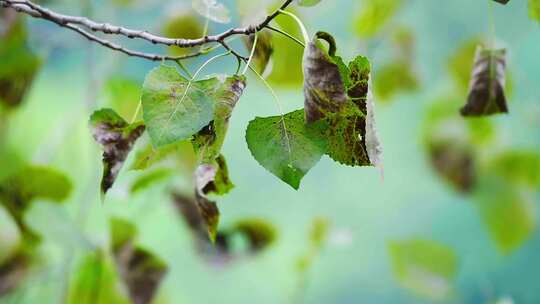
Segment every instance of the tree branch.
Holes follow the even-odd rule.
[[[0,0],[0,5],[4,7],[16,9],[19,12],[27,14],[33,17],[51,21],[63,27],[67,27],[77,25],[84,27],[92,31],[124,36],[131,39],[136,38],[145,40],[151,43],[184,48],[203,45],[211,43],[219,43],[223,45],[226,38],[236,35],[250,35],[265,28],[273,19],[279,15],[279,11],[285,9],[291,4],[293,0],[285,0],[280,9],[269,15],[259,24],[247,27],[232,28],[216,35],[205,36],[197,39],[169,38],[152,34],[144,30],[136,30],[105,23],[99,23],[84,17],[59,14],[32,2],[28,0]],[[87,36],[78,31],[82,35],[89,39],[88,35],[92,35],[87,32]],[[99,43],[96,39],[90,39],[92,40]]]

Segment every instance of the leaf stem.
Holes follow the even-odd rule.
[[[255,36],[253,44],[248,61],[247,60],[246,65],[242,73],[242,75],[245,75],[249,67],[254,55],[256,47],[258,40],[258,36],[257,32],[254,34]]]
[[[309,35],[303,23],[300,19],[300,18],[296,16],[296,15],[290,12],[283,10],[280,9],[279,11],[280,13],[288,16],[294,19],[299,26],[301,30],[305,44],[307,44],[310,40]]]
[[[289,162],[288,166],[292,166],[292,154],[290,141],[289,136],[285,122],[284,112],[279,99],[273,88],[271,86],[252,66],[248,64],[249,69],[259,78],[268,89],[271,93],[276,102],[277,105],[281,116],[281,121],[283,128],[284,134],[287,144]]]
[[[175,61],[180,68],[181,68],[183,72],[185,72],[188,77],[191,78],[193,77],[189,70],[186,68],[180,60],[176,61]]]
[[[133,124],[135,121],[139,113],[142,106],[142,102],[140,98],[139,101],[135,111],[130,121],[130,124]]]
[[[277,28],[273,27],[269,25],[265,27],[271,30],[281,34],[289,38],[298,44],[303,47],[305,47],[305,45],[302,41],[288,33]]]

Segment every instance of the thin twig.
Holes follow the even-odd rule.
[[[205,50],[200,51],[180,56],[172,56],[155,54],[136,51],[125,48],[120,45],[111,42],[105,39],[96,36],[74,25],[68,23],[64,24],[56,20],[46,19],[52,22],[76,32],[89,40],[116,51],[121,52],[129,56],[137,57],[154,61],[174,61],[176,62],[181,60],[196,57],[205,54]],[[4,1],[0,1],[1,6],[10,7],[19,12],[38,18],[42,18],[42,14],[38,11],[34,10],[26,5],[18,4],[11,6],[6,6]]]
[[[250,35],[265,28],[272,20],[280,14],[280,12],[289,6],[293,0],[285,0],[281,7],[272,14],[267,16],[264,21],[254,26],[232,28],[216,35],[205,36],[197,39],[170,38],[152,34],[144,30],[135,30],[106,23],[102,23],[96,22],[85,17],[59,14],[32,2],[28,0],[0,0],[0,5],[4,7],[11,7],[22,13],[25,13],[33,17],[47,20],[58,24],[65,27],[75,24],[82,26],[91,30],[108,34],[120,35],[130,38],[137,38],[149,41],[154,44],[160,44],[170,46],[175,46],[183,48],[204,45],[210,43],[222,43],[225,38],[236,35]]]

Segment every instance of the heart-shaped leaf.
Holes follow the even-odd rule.
[[[143,118],[154,146],[158,147],[187,139],[203,128],[213,119],[214,111],[214,104],[211,97],[205,92],[218,82],[214,79],[199,81],[190,81],[181,76],[174,67],[160,65],[148,74],[143,85],[143,90],[141,99],[143,110]]]
[[[463,116],[481,116],[508,112],[507,104],[504,90],[506,79],[506,49],[501,49],[497,50],[485,49],[478,47],[476,53],[474,66],[472,73],[467,103],[460,111]]]
[[[295,189],[299,188],[300,182],[303,177],[320,159],[326,150],[326,141],[322,134],[324,129],[322,123],[317,123],[309,125],[305,123],[303,110],[298,110],[282,116],[276,116],[263,118],[257,117],[249,123],[246,133],[246,140],[250,151],[259,164]]]
[[[141,122],[132,124],[129,124],[111,109],[102,109],[93,113],[90,118],[90,125],[92,134],[94,138],[103,148],[103,175],[101,183],[101,190],[104,195],[112,186],[118,175],[128,155],[137,139],[141,136],[146,127]]]

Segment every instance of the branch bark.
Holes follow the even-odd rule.
[[[206,53],[205,50],[182,56],[169,56],[146,53],[130,50],[99,37],[87,31],[100,32],[106,34],[123,36],[132,39],[138,38],[154,44],[158,44],[185,48],[197,46],[203,46],[212,43],[218,43],[230,51],[238,58],[245,59],[228,47],[226,39],[236,35],[251,35],[267,27],[273,19],[279,15],[279,10],[283,10],[291,4],[293,0],[285,0],[280,9],[269,15],[259,24],[246,27],[231,28],[219,34],[213,35],[207,35],[203,37],[195,39],[172,38],[155,35],[148,32],[149,31],[131,29],[107,23],[100,23],[89,19],[85,17],[60,14],[27,0],[0,0],[0,6],[14,9],[19,12],[29,15],[35,18],[47,20],[74,31],[88,39],[101,45],[128,55],[155,61],[164,60],[178,61],[184,59],[198,56]]]

